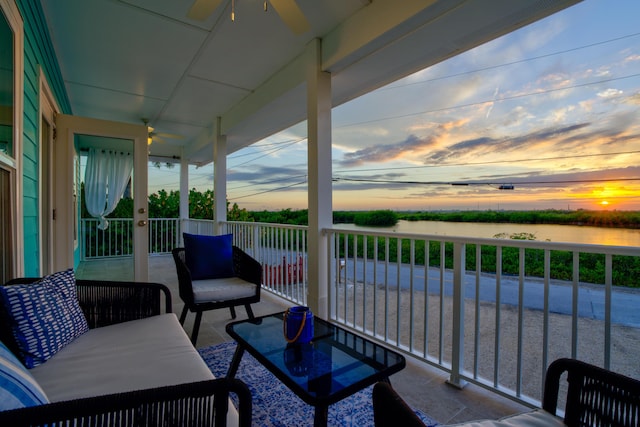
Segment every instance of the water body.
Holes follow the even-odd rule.
[[[536,240],[543,241],[622,246],[640,246],[640,229],[631,229],[585,226],[537,224],[472,223],[464,222],[421,221],[399,221],[395,227],[362,227],[351,224],[335,224],[335,228],[351,230],[369,230],[385,232],[391,232],[453,236],[491,238],[500,233],[530,233],[535,235]]]

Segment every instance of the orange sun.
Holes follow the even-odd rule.
[[[602,200],[599,204],[603,206],[603,207],[609,205],[609,202],[605,200]]]

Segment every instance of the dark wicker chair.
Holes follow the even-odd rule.
[[[566,378],[568,384],[564,412],[564,424],[569,427],[593,426],[598,427],[637,427],[640,423],[640,381],[573,359],[562,358],[555,361],[549,366],[546,375],[542,408],[549,413],[557,415],[560,377]],[[381,382],[374,385],[373,396],[374,420],[376,427],[394,427],[399,426],[418,427],[425,426],[411,409],[387,382]]]
[[[60,402],[7,411],[0,411],[0,426],[45,426],[49,425],[134,426],[225,426],[229,392],[237,394],[239,402],[238,412],[241,426],[251,426],[252,404],[250,390],[240,381],[223,378],[198,382]],[[94,280],[76,280],[78,298],[90,328],[94,328],[152,316],[172,312],[171,295],[169,289],[165,285],[154,283],[102,281]],[[12,350],[16,351],[11,331],[4,319],[5,314],[0,303],[0,339]],[[38,278],[21,278],[12,280],[5,285],[29,284]]]
[[[254,286],[242,289],[235,295],[229,292],[228,286],[224,285],[225,279],[217,279],[208,282],[210,286],[214,286],[217,281],[226,288],[223,297],[218,296],[206,301],[196,301],[194,297],[193,283],[189,269],[185,263],[185,248],[174,248],[172,253],[176,266],[179,285],[179,296],[185,304],[180,317],[180,321],[183,325],[188,311],[196,313],[191,339],[194,347],[196,344],[203,312],[221,308],[230,308],[232,320],[236,318],[235,307],[244,305],[249,318],[253,320],[254,316],[250,304],[260,302],[260,292],[262,276],[262,267],[256,260],[237,247],[233,245],[233,259],[235,276]],[[208,293],[215,293],[210,291]]]

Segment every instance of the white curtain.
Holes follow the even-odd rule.
[[[90,215],[100,220],[98,228],[105,230],[109,224],[105,217],[115,209],[125,190],[133,168],[133,156],[129,153],[124,152],[106,151],[100,149],[90,148],[88,156],[87,165],[85,171],[85,204]]]

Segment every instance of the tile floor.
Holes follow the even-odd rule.
[[[406,368],[390,378],[395,389],[411,406],[428,414],[443,424],[455,423],[484,418],[496,418],[528,410],[528,408],[476,386],[468,385],[461,390],[446,384],[447,373],[408,356]],[[132,268],[130,259],[82,262],[76,273],[78,277],[95,278],[107,277],[111,280],[130,280]],[[204,347],[231,340],[225,331],[225,326],[231,319],[229,310],[224,309],[205,312],[196,347]],[[171,288],[173,303],[173,311],[179,315],[183,306],[178,296],[177,277],[173,260],[170,256],[152,256],[149,260],[150,281],[162,283]],[[261,302],[252,306],[256,316],[282,311],[291,304],[263,291]],[[190,313],[185,323],[185,330],[190,336],[194,315]],[[243,308],[237,308],[238,320],[243,318],[247,315]]]

